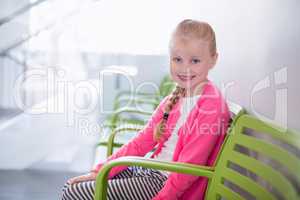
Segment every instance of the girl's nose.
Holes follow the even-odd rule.
[[[191,67],[190,65],[184,65],[184,70],[182,71],[186,74],[188,74],[192,72]]]

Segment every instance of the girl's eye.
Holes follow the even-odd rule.
[[[200,60],[198,59],[192,59],[192,63],[196,64],[200,62]]]
[[[173,61],[178,62],[182,61],[181,60],[181,58],[177,57],[175,57],[174,56]]]

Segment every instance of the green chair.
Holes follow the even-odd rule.
[[[271,200],[277,200],[281,199],[292,200],[300,200],[300,160],[299,156],[300,148],[300,137],[299,133],[265,122],[255,117],[245,113],[243,110],[237,111],[236,116],[232,117],[232,122],[214,166],[202,166],[191,164],[175,162],[167,162],[133,156],[126,156],[111,161],[105,164],[97,176],[96,183],[95,200],[106,199],[107,191],[107,176],[112,167],[121,165],[130,166],[138,166],[200,176],[208,178],[208,184],[206,192],[206,199],[211,200],[224,198],[227,200],[242,200],[246,199]],[[248,171],[248,173],[242,173],[240,169]],[[240,149],[247,150],[246,153]]]
[[[123,126],[121,125],[114,129],[109,135],[106,141],[98,144],[100,145],[107,146],[106,151],[106,157],[108,157],[111,155],[112,155],[114,149],[120,147],[129,141],[135,136],[137,132],[143,129],[144,125],[134,124],[128,125],[130,124],[126,124]]]
[[[122,91],[118,94],[117,95],[114,102],[114,108],[115,110],[119,109],[122,104],[122,102],[138,104],[149,104],[153,106],[153,109],[155,109],[162,99],[164,97],[171,93],[175,86],[175,83],[174,83],[169,75],[165,75],[161,81],[157,92],[153,93],[137,92],[139,93],[132,93],[132,91]]]
[[[149,93],[139,93],[132,97],[130,96],[130,92],[126,91],[123,91],[118,94],[114,103],[115,112],[109,116],[104,125],[105,128],[108,128],[109,133],[110,133],[107,139],[105,138],[100,141],[96,146],[107,146],[107,157],[111,155],[114,148],[117,148],[128,142],[132,135],[126,136],[128,132],[132,131],[136,132],[142,129],[144,124],[146,123],[154,110],[158,105],[161,100],[166,96],[171,93],[175,86],[175,83],[171,80],[170,76],[165,76],[162,80],[159,87],[159,91],[153,94]],[[124,102],[133,101],[130,103],[141,104],[148,104],[152,107],[152,111],[145,111],[132,107],[121,107],[123,100]],[[133,116],[127,116],[131,114]],[[125,114],[125,117],[121,116]],[[117,138],[117,141],[114,139]]]
[[[176,84],[171,80],[170,76],[166,75],[162,80],[159,86],[159,90],[157,92],[151,93],[142,92],[124,91],[119,92],[116,96],[113,103],[113,108],[114,112],[108,116],[104,123],[103,123],[102,127],[111,129],[111,131],[118,127],[121,124],[136,124],[141,125],[145,123],[151,115],[163,97],[169,94]],[[136,107],[144,104],[146,105],[150,105],[150,110],[148,111],[143,110]],[[103,141],[98,145],[106,145]],[[125,106],[122,104],[125,103]],[[126,115],[124,116],[121,115]]]
[[[162,99],[166,96],[171,93],[175,86],[175,84],[170,77],[171,76],[166,75],[162,80],[159,86],[159,90],[157,92],[153,93],[133,93],[129,91],[123,91],[118,94],[115,99],[114,104],[114,110],[117,111],[110,116],[109,116],[108,120],[111,124],[116,123],[119,121],[121,121],[120,118],[123,120],[120,116],[121,113],[125,113],[124,110],[126,111],[128,108],[132,114],[135,111],[140,114],[141,113],[141,109],[137,109],[136,107],[142,105],[150,105],[150,109],[152,109],[148,112],[152,112],[158,105]],[[122,104],[125,103],[125,106]]]
[[[131,107],[125,107],[114,111],[114,112],[108,119],[105,123],[104,126],[110,128],[112,131],[120,125],[129,124],[137,124],[141,125],[145,124],[145,123],[152,114],[153,111],[145,111],[141,110]]]

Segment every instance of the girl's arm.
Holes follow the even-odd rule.
[[[153,113],[150,119],[143,129],[137,133],[137,136],[133,138],[130,142],[124,145],[117,151],[107,158],[106,162],[124,156],[143,156],[154,148],[157,143],[157,142],[153,140],[153,132],[156,125],[161,119],[163,113],[162,109],[167,97],[165,97]],[[125,166],[122,166],[118,167],[113,167],[109,174],[109,178],[111,178],[128,167]],[[105,163],[104,161],[104,163],[100,163],[91,171],[98,173],[98,172]]]
[[[198,127],[189,136],[188,141],[184,144],[179,144],[182,148],[179,155],[178,162],[191,163],[191,164],[206,165],[209,157],[215,147],[218,140],[221,135],[219,131],[217,130],[219,126],[227,127],[228,122],[229,118],[229,113],[222,113],[218,111],[212,114],[207,114],[199,112],[197,119],[192,123]],[[177,199],[200,177],[196,176],[178,173],[170,173],[170,174],[164,186],[160,192],[152,200],[172,200]],[[221,133],[224,134],[226,130],[221,129]],[[225,122],[225,125],[221,124]],[[215,106],[216,104],[211,106]]]

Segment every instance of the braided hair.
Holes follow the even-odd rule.
[[[164,109],[163,117],[156,127],[154,133],[154,140],[158,141],[161,139],[162,135],[164,132],[166,127],[166,123],[168,119],[170,111],[171,111],[174,106],[175,105],[176,105],[180,98],[184,97],[186,92],[185,88],[183,88],[177,85],[172,93],[168,99]]]

